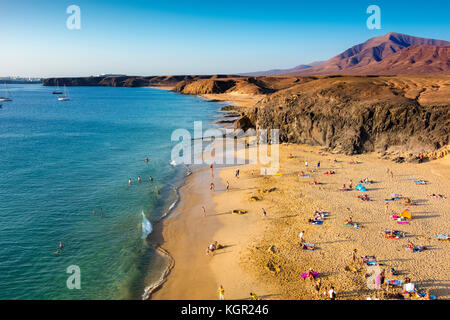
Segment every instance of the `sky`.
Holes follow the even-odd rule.
[[[326,60],[354,45],[392,31],[416,36],[446,40],[450,41],[450,0],[406,1],[378,1],[372,0],[336,1],[230,0],[226,1],[210,0],[206,1],[148,0],[0,0],[0,76],[60,77],[65,76],[86,76],[102,74],[155,75],[184,74],[230,74],[290,67],[315,61]],[[366,11],[369,5],[379,5],[381,12],[381,29],[369,30],[365,24],[370,15]],[[81,26],[79,30],[67,29],[66,22],[70,15],[65,10],[71,5],[79,5]]]

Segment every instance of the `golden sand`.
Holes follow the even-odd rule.
[[[170,218],[163,222],[160,242],[175,260],[175,266],[166,283],[153,295],[153,299],[217,299],[218,286],[223,284],[226,299],[247,299],[251,291],[265,299],[325,299],[314,291],[314,282],[301,279],[300,274],[311,268],[319,272],[322,286],[334,285],[339,299],[364,299],[377,296],[377,292],[368,289],[364,275],[367,269],[365,265],[355,264],[357,272],[345,271],[351,261],[351,252],[356,248],[359,255],[373,255],[387,272],[392,267],[401,273],[397,276],[386,275],[386,279],[403,279],[406,275],[419,287],[442,299],[450,299],[450,275],[448,242],[440,242],[434,238],[437,233],[448,234],[450,229],[448,214],[450,207],[448,199],[437,199],[427,196],[433,193],[448,195],[450,184],[450,162],[448,158],[422,164],[396,163],[380,159],[373,154],[352,157],[322,153],[318,147],[291,145],[281,145],[280,150],[281,176],[261,176],[258,165],[240,165],[240,179],[234,176],[236,167],[221,168],[211,180],[209,169],[195,172],[181,190],[181,203]],[[410,225],[399,225],[390,216],[401,212],[404,208],[403,200],[390,201],[387,214],[384,198],[390,198],[393,192],[412,199],[417,204],[409,207],[413,217]],[[341,192],[340,188],[352,180],[354,186],[367,177],[376,183],[366,185],[368,192],[351,191]],[[307,221],[316,209],[330,213],[322,226],[312,225]],[[408,237],[399,240],[385,239],[380,232],[386,228],[404,231]],[[316,251],[300,250],[298,234],[302,231],[305,241],[316,245]],[[211,256],[206,255],[206,247],[215,240],[226,247]],[[426,251],[413,253],[403,248],[408,241],[428,247]],[[321,164],[319,172],[311,173],[311,178],[298,178],[299,171],[310,171],[320,159]],[[350,217],[364,228],[344,227],[344,221]],[[410,178],[428,180],[427,185],[416,185]],[[368,194],[372,201],[357,200],[357,194]],[[233,209],[243,209],[249,212],[243,215],[230,214]],[[209,182],[213,180],[217,188],[214,193],[209,191]],[[207,207],[207,218],[202,215],[202,204]],[[335,175],[323,175],[327,170],[335,170]],[[227,180],[232,188],[227,192],[224,186]],[[386,174],[387,167],[394,173],[392,178]],[[267,211],[267,218],[262,217],[262,207]],[[303,166],[306,158],[309,164],[308,170]],[[320,181],[320,185],[310,184],[314,180]],[[353,159],[359,164],[350,164]]]

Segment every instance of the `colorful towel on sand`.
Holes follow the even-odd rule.
[[[387,281],[388,285],[397,286],[401,286],[403,285],[403,281],[402,280],[394,279],[388,279]]]
[[[301,275],[302,279],[305,279],[309,277],[308,274],[309,273],[302,273]],[[313,277],[316,278],[320,275],[319,274],[318,272],[313,272]]]
[[[343,225],[348,226],[356,228],[362,228],[362,226],[357,224],[358,223],[351,223],[353,224],[347,223]]]
[[[314,225],[323,225],[323,221],[321,220],[316,221],[318,220],[316,220],[311,223]]]
[[[439,234],[434,237],[436,238],[440,241],[450,241],[450,236],[448,235],[443,234]]]

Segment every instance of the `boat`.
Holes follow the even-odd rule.
[[[66,86],[64,84],[64,95],[60,97],[58,97],[58,100],[61,101],[69,101],[70,99]]]
[[[63,92],[59,89],[58,82],[56,82],[56,90],[51,93],[54,94],[63,94]]]
[[[11,101],[13,100],[9,97],[9,93],[6,85],[6,81],[4,84],[5,88],[5,93],[7,94],[3,97],[0,97],[0,102],[4,102]]]

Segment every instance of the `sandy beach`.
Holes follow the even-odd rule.
[[[377,290],[369,290],[365,275],[367,267],[362,264],[352,264],[351,252],[356,248],[359,255],[374,255],[382,269],[396,268],[400,275],[386,274],[386,279],[402,279],[407,276],[419,287],[442,299],[450,298],[450,269],[445,265],[449,258],[448,243],[435,240],[435,234],[447,234],[450,226],[446,216],[450,208],[448,200],[429,197],[432,193],[446,194],[449,189],[450,164],[448,158],[422,164],[398,163],[381,159],[374,154],[359,155],[353,157],[322,152],[321,148],[302,145],[280,145],[280,176],[261,176],[258,165],[248,164],[239,166],[241,174],[238,180],[234,175],[236,167],[215,168],[215,178],[211,179],[209,169],[199,170],[192,175],[180,192],[182,200],[172,216],[163,222],[161,236],[157,240],[174,258],[175,266],[166,283],[153,295],[152,299],[217,299],[218,286],[223,284],[226,299],[248,299],[251,291],[265,299],[325,299],[314,291],[314,282],[302,279],[299,275],[311,268],[320,273],[323,288],[332,284],[338,293],[338,299],[364,299],[378,296]],[[408,208],[414,217],[408,226],[398,224],[390,216],[400,214],[405,207],[402,200],[389,201],[387,212],[384,199],[390,198],[393,192],[412,199],[416,204]],[[351,181],[354,186],[367,177],[375,183],[366,185],[367,192],[354,191],[341,192],[340,188]],[[316,209],[330,213],[322,225],[313,225],[308,222]],[[394,229],[406,232],[406,237],[398,240],[384,238],[381,232],[385,229]],[[298,234],[303,230],[305,242],[315,244],[316,251],[300,250]],[[211,256],[206,255],[206,247],[215,240],[226,247]],[[403,248],[409,240],[419,246],[426,246],[427,250],[414,253]],[[343,222],[350,217],[363,228],[346,227]],[[230,214],[233,209],[242,209],[249,212],[243,215]],[[427,185],[416,185],[411,178],[427,180]],[[366,193],[371,201],[358,200],[357,195]],[[216,192],[209,192],[209,181],[215,181]],[[300,170],[310,174],[310,178],[298,177]],[[318,171],[310,172],[319,160],[321,164]],[[201,205],[207,207],[207,218],[203,217]],[[345,271],[349,265],[355,265],[354,271]],[[393,178],[386,174],[387,167],[393,172]],[[226,192],[225,181],[230,183],[230,191]],[[262,217],[262,207],[267,211],[267,218]],[[329,170],[335,171],[334,175],[324,175]],[[310,165],[306,170],[304,163],[306,158]],[[315,179],[319,185],[311,184]]]

